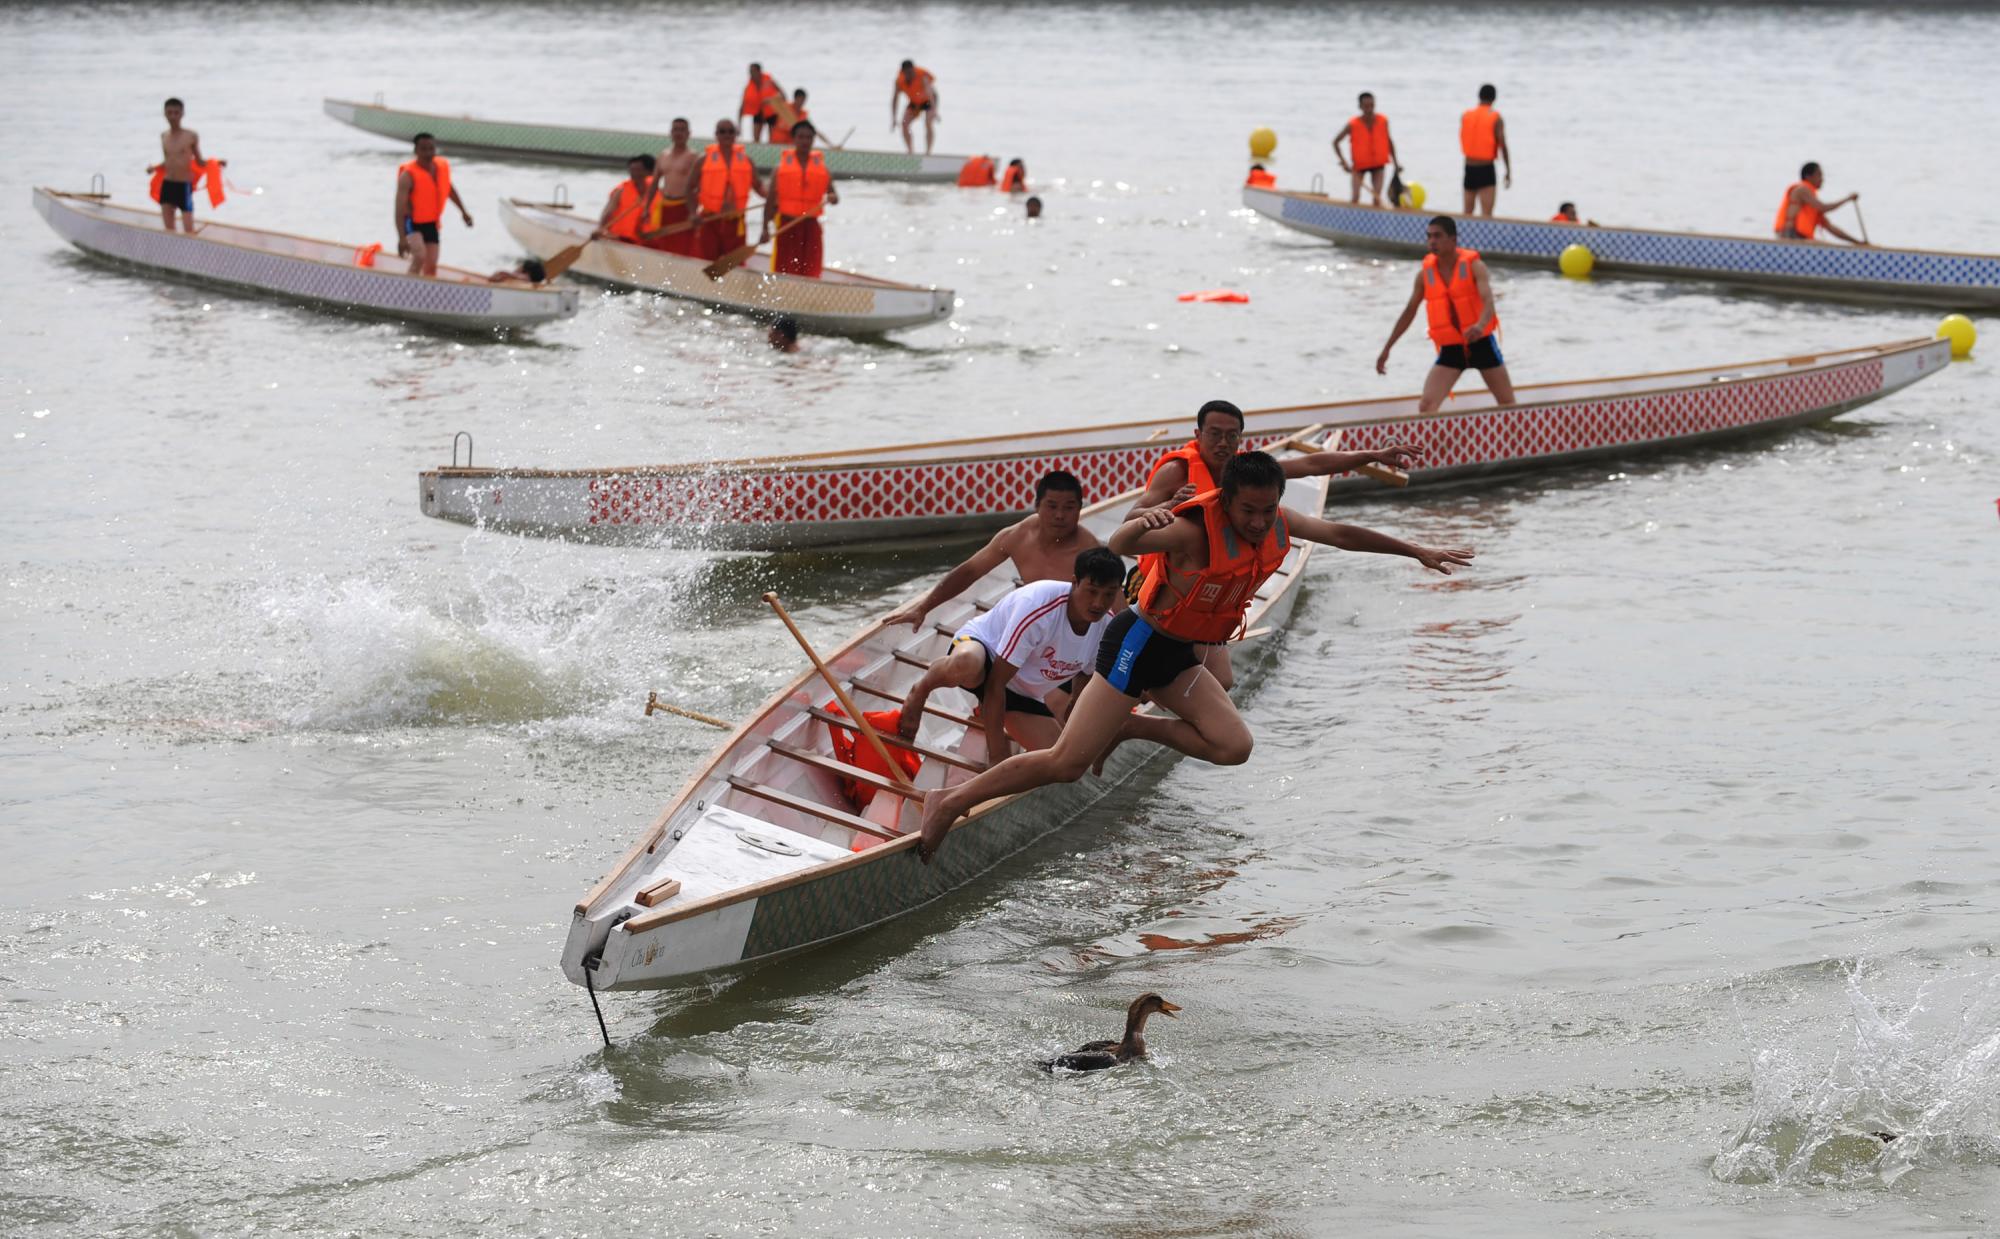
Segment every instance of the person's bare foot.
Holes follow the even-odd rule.
[[[943,789],[933,789],[924,793],[916,853],[919,860],[927,866],[940,847],[945,836],[959,814],[946,808],[947,792]]]

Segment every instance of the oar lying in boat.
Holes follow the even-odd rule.
[[[704,268],[703,272],[710,280],[719,280],[729,272],[744,264],[762,246],[760,242],[739,247],[719,257]],[[779,226],[772,235],[772,240],[793,226],[811,216],[799,216]]]
[[[867,741],[906,799],[921,800],[922,796],[900,764],[894,760],[880,736],[859,709],[789,615],[775,592],[766,592],[762,598],[775,612],[813,663],[821,677],[832,691],[841,708]]]

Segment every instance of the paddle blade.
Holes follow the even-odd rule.
[[[1408,486],[1410,479],[1407,472],[1385,465],[1372,463],[1360,466],[1356,471],[1386,485],[1397,487]]]
[[[757,251],[758,245],[745,245],[728,252],[707,265],[702,271],[710,280],[719,280],[743,264]]]
[[[558,252],[544,263],[546,279],[552,280],[564,272],[578,260],[589,242],[570,246]]]

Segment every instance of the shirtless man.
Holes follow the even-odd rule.
[[[897,103],[900,96],[908,100],[901,119],[901,129],[907,152],[914,153],[911,129],[918,116],[923,116],[926,128],[926,156],[931,153],[934,140],[935,125],[939,120],[939,96],[934,75],[907,58],[902,63],[892,88],[891,107],[891,131],[897,128]]]
[[[1047,474],[1036,484],[1034,513],[997,533],[980,551],[951,571],[924,596],[892,613],[885,622],[891,625],[907,623],[915,630],[931,610],[956,596],[1009,558],[1023,582],[1071,579],[1077,553],[1101,545],[1097,537],[1078,523],[1083,502],[1081,483],[1070,473],[1059,470]]]
[[[1243,622],[1258,588],[1276,571],[1293,539],[1345,550],[1406,556],[1443,575],[1471,561],[1471,550],[1417,546],[1375,531],[1285,509],[1280,505],[1286,477],[1278,461],[1260,451],[1230,458],[1217,489],[1183,506],[1146,509],[1115,531],[1109,543],[1113,552],[1144,555],[1158,566],[1149,570],[1138,603],[1108,624],[1092,677],[1078,694],[1053,748],[1018,754],[958,785],[925,793],[917,855],[928,864],[955,820],[983,801],[1080,778],[1113,747],[1129,740],[1147,740],[1220,766],[1247,762],[1255,739],[1225,691],[1203,664],[1199,648],[1223,640]],[[1174,718],[1133,712],[1149,692]],[[1210,548],[1233,548],[1233,558],[1217,563]]]
[[[906,697],[898,722],[898,731],[906,740],[916,737],[928,696],[941,687],[966,689],[978,698],[976,714],[983,727],[989,768],[1011,754],[1010,736],[1029,751],[1053,746],[1073,698],[1090,676],[1100,642],[1120,594],[1125,565],[1118,556],[1099,546],[1075,556],[1072,580],[1035,581],[1011,591],[988,612],[974,615],[956,634],[949,652],[933,662]]]
[[[658,220],[640,233],[640,244],[672,254],[694,254],[694,227],[671,232],[676,224],[686,224],[694,213],[687,205],[694,200],[694,183],[702,174],[702,162],[688,147],[688,137],[694,130],[685,116],[677,116],[667,132],[670,145],[653,159],[656,171],[652,177]]]
[[[185,104],[178,98],[167,98],[163,111],[169,127],[161,136],[163,162],[147,167],[148,175],[160,170],[165,174],[159,197],[163,226],[168,233],[174,231],[176,211],[180,213],[183,232],[194,233],[194,183],[198,176],[197,169],[207,163],[200,150],[198,133],[181,127]]]
[[[394,205],[395,228],[398,239],[398,254],[410,256],[409,274],[435,276],[439,263],[442,211],[447,202],[459,208],[464,225],[470,229],[474,222],[452,181],[449,161],[438,156],[435,138],[427,132],[416,134],[412,142],[416,158],[399,166]]]

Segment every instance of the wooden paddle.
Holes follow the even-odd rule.
[[[746,262],[763,244],[759,242],[739,247],[719,257],[704,268],[703,273],[712,281],[720,279]],[[799,216],[780,226],[772,235],[772,240],[801,221],[812,216]]]
[[[813,663],[825,683],[830,687],[841,707],[880,759],[906,799],[921,800],[923,793],[916,788],[900,764],[894,760],[880,736],[857,707],[789,615],[775,592],[766,592],[762,598],[775,612]]]
[[[680,707],[658,700],[657,691],[649,691],[644,713],[649,716],[656,712],[664,712],[683,717],[725,730],[735,730],[735,725],[717,717]]]
[[[545,280],[552,280],[566,271],[578,260],[583,252],[595,237],[565,248],[544,262]],[[607,228],[621,221],[634,210],[650,204],[651,195],[616,216],[603,227]]]
[[[1865,218],[1862,213],[1857,194],[1853,200],[1857,217],[1857,221],[1862,234],[1862,245],[1870,245],[1868,233],[1865,223]]]
[[[1325,440],[1316,446],[1305,440],[1322,426],[1316,425],[1300,431],[1273,445],[1274,448],[1287,447],[1305,453],[1335,450],[1344,434],[1344,428],[1337,429]],[[1405,471],[1386,465],[1373,462],[1356,467],[1355,471],[1386,485],[1401,487],[1409,485],[1409,475]]]

